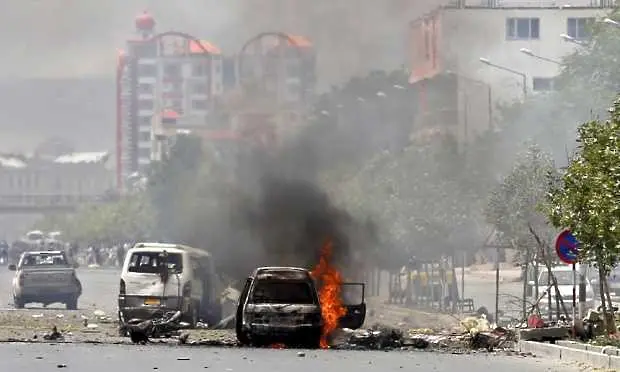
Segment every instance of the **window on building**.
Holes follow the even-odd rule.
[[[208,88],[208,84],[200,82],[202,83],[196,83],[192,84],[192,94],[207,94],[209,89]]]
[[[181,115],[183,112],[183,105],[182,101],[178,100],[172,100],[169,107],[176,112]]]
[[[554,78],[542,77],[534,77],[533,80],[533,91],[542,92],[555,90],[555,80]]]
[[[154,89],[154,85],[153,84],[145,83],[140,83],[138,86],[138,93],[141,94],[153,94]]]
[[[575,39],[580,40],[584,40],[590,37],[589,25],[594,21],[594,18],[567,18],[567,35]]]
[[[147,142],[151,140],[151,134],[149,130],[149,132],[145,131],[141,132],[139,132],[139,141],[142,142]]]
[[[287,84],[287,96],[289,100],[297,100],[300,98],[301,92],[301,87],[299,83],[289,83],[291,84]]]
[[[157,42],[141,42],[133,44],[133,52],[136,56],[144,58],[153,58],[157,57]]]
[[[141,110],[152,110],[153,108],[153,100],[138,100],[138,108]]]
[[[179,64],[165,64],[164,67],[164,76],[167,77],[180,77],[181,75],[181,68]]]
[[[138,76],[143,77],[156,77],[157,75],[157,69],[155,65],[151,64],[139,64],[138,67]]]
[[[540,22],[539,18],[508,18],[506,21],[506,38],[509,40],[519,40],[540,39]]]
[[[194,62],[192,65],[192,76],[197,77],[206,76],[207,72],[206,63],[202,62]]]
[[[287,71],[287,75],[290,76],[296,77],[301,76],[301,64],[297,61],[291,61],[287,63],[287,68],[286,66]]]
[[[149,116],[139,116],[138,119],[138,126],[141,127],[150,127],[151,125],[151,117]]]
[[[207,104],[206,100],[193,100],[192,103],[192,109],[195,110],[206,110],[207,108]]]
[[[151,154],[151,150],[148,148],[139,148],[138,151],[138,157],[144,159],[150,159]]]

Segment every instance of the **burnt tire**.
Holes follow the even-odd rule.
[[[320,348],[321,335],[320,331],[309,331],[299,336],[299,339],[297,343],[299,347],[303,348],[312,349],[316,349]]]
[[[252,344],[250,336],[245,332],[240,332],[236,334],[237,339],[240,346],[249,346]]]
[[[25,304],[22,299],[18,298],[19,297],[14,297],[14,307],[17,309],[23,309],[25,305]]]
[[[192,302],[190,305],[187,313],[183,315],[183,320],[187,323],[189,324],[189,328],[196,328],[196,326],[199,320],[199,304],[196,302]]]
[[[67,310],[78,310],[78,298],[76,297],[70,297],[65,304]]]

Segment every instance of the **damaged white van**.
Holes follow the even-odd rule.
[[[118,299],[119,322],[121,327],[132,319],[153,319],[169,311],[181,311],[184,321],[194,327],[200,319],[211,326],[221,320],[220,284],[211,255],[208,251],[177,244],[147,243],[138,243],[127,252],[121,275]]]

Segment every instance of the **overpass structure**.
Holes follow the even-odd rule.
[[[96,203],[104,203],[110,200],[109,195],[81,195],[59,194],[15,194],[11,195],[0,195],[0,214],[8,215],[9,214],[36,214],[59,213],[70,213],[76,211],[80,205]]]

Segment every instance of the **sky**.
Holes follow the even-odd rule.
[[[391,70],[405,65],[407,31],[408,23],[436,6],[439,0],[414,1],[410,0],[181,0],[5,0],[0,15],[0,46],[4,52],[0,64],[0,108],[6,117],[0,123],[0,148],[12,151],[25,150],[50,137],[66,138],[80,149],[99,150],[112,148],[114,141],[114,75],[117,52],[127,39],[135,35],[134,18],[146,9],[155,17],[158,32],[173,30],[183,31],[216,44],[227,54],[236,54],[246,40],[263,31],[280,31],[306,36],[315,44],[317,51],[319,89],[324,90],[342,83],[354,75],[360,75],[374,69]]]

